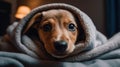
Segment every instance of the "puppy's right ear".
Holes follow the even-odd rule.
[[[33,16],[27,25],[23,33],[24,34],[28,31],[31,26],[37,23],[40,23],[42,19],[42,13],[37,13],[37,14]]]

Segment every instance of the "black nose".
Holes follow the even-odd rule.
[[[55,43],[54,41],[54,46],[56,50],[60,52],[64,52],[67,48],[68,45],[67,42],[63,41],[56,41]]]

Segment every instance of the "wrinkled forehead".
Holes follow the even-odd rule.
[[[51,18],[60,18],[58,19],[62,18],[65,19],[66,18],[70,20],[70,19],[73,20],[74,18],[71,12],[67,11],[68,10],[58,9],[53,9],[51,10],[50,10],[42,12],[43,16],[44,19]]]

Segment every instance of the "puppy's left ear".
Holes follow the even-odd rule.
[[[23,33],[24,34],[28,31],[31,26],[37,23],[40,23],[42,18],[42,13],[37,13],[37,14],[33,16],[27,25]]]

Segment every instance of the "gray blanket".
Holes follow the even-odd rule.
[[[79,62],[66,62],[50,61],[45,61],[36,59],[28,55],[19,53],[6,52],[2,52],[1,50],[0,55],[0,67],[119,67],[120,65],[120,50],[119,48],[114,50],[113,50],[103,54],[95,58],[90,59],[90,60]],[[120,33],[117,34],[110,39],[106,44],[113,45],[120,45],[120,39],[119,41],[120,37]]]
[[[52,3],[54,4],[49,4],[38,7],[34,9],[25,17],[19,22],[16,22],[9,26],[7,30],[7,33],[4,38],[3,36],[0,41],[0,48],[1,52],[0,53],[0,57],[2,61],[0,64],[1,66],[5,66],[9,65],[13,67],[14,66],[16,67],[17,65],[22,67],[26,66],[26,67],[38,65],[39,66],[43,66],[64,67],[77,66],[75,67],[82,66],[84,67],[89,66],[105,66],[105,67],[115,65],[115,66],[119,65],[119,63],[120,61],[118,60],[119,56],[120,38],[120,33],[118,33],[110,39],[108,41],[106,38],[103,34],[98,31],[97,30],[92,21],[86,14],[77,8],[73,6],[65,4],[59,3]],[[83,32],[81,33],[79,33],[75,47],[75,49],[71,55],[65,58],[57,60],[55,58],[48,54],[44,48],[44,46],[40,41],[37,35],[35,30],[31,27],[27,33],[25,34],[23,33],[26,27],[31,21],[31,20],[35,14],[43,12],[47,10],[51,10],[52,9],[62,9],[70,11],[74,16],[77,19],[76,24],[78,25],[78,29]],[[85,42],[81,42],[82,39]],[[3,52],[6,51],[8,52]],[[111,62],[114,61],[116,62]],[[38,46],[39,44],[39,48]]]

